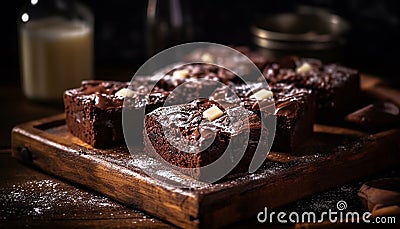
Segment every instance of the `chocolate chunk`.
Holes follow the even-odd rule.
[[[394,103],[390,101],[383,101],[385,102],[380,102],[368,105],[346,116],[345,120],[350,123],[362,129],[369,131],[377,131],[395,127],[400,124],[400,107]]]
[[[368,182],[363,184],[358,193],[361,201],[366,208],[373,213],[378,210],[389,206],[400,205],[400,178],[384,178],[376,180]]]

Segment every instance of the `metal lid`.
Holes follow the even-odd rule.
[[[332,42],[293,42],[281,41],[264,39],[259,37],[255,37],[254,36],[253,41],[257,46],[265,48],[280,50],[296,51],[307,50],[325,50],[335,48],[339,46],[342,46],[345,42],[345,40],[341,38],[336,41]]]

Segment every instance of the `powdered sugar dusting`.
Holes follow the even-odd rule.
[[[47,179],[24,181],[16,184],[4,185],[0,189],[0,219],[37,218],[55,219],[66,218],[80,219],[97,218],[124,218],[129,217],[130,213],[141,214],[138,211],[129,209],[112,201],[105,197],[95,195],[75,187],[51,180]]]

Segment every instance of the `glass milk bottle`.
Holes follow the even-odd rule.
[[[79,87],[81,81],[85,79],[91,79],[93,75],[93,17],[90,11],[78,2],[71,0],[31,0],[25,8],[20,11],[18,20],[19,42],[23,91],[26,97],[35,100],[51,102],[58,102],[62,101],[63,92],[70,88]]]

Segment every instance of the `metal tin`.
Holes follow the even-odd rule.
[[[253,43],[262,51],[268,55],[278,57],[284,55],[294,54],[309,57],[319,58],[323,60],[332,61],[339,61],[341,58],[341,50],[346,42],[346,35],[350,28],[349,24],[341,17],[319,8],[309,7],[301,7],[294,13],[286,13],[270,15],[257,20],[255,24],[250,27],[251,32],[253,36]]]

